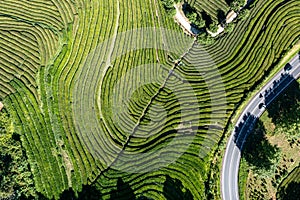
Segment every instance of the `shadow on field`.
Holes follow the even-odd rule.
[[[141,196],[136,199],[138,200],[153,200],[153,199],[143,196]]]
[[[63,200],[98,200],[102,199],[100,191],[95,187],[90,185],[84,185],[82,191],[78,193],[78,197],[77,197],[72,189],[66,190],[60,195],[60,199]]]
[[[300,106],[298,105],[300,101],[300,89],[299,84],[295,79],[288,88],[276,99],[271,103],[267,109],[268,111],[268,115],[272,120],[272,121],[275,125],[286,126],[286,128],[289,124],[296,123],[300,115]]]
[[[226,15],[224,11],[219,9],[217,11],[217,15],[218,21],[220,24],[225,21],[223,20],[226,20]]]
[[[277,195],[276,194],[278,200],[299,200],[300,194],[300,182],[297,182],[299,183],[292,181],[294,182],[289,183],[287,187],[281,188],[278,190]]]
[[[111,193],[110,198],[110,200],[135,200],[136,198],[134,192],[131,188],[129,184],[124,182],[122,179],[123,178],[118,178],[117,185],[117,190],[113,190]]]
[[[193,200],[193,196],[190,191],[186,188],[184,188],[180,180],[176,179],[172,179],[170,176],[166,176],[166,180],[164,183],[163,190],[163,194],[167,200]]]
[[[172,179],[170,176],[166,176],[166,181],[164,182],[163,189],[163,193],[164,197],[168,200],[193,200],[193,197],[191,193],[188,189],[184,188],[180,180],[176,179]],[[136,197],[133,190],[131,188],[129,184],[124,182],[121,178],[118,178],[117,185],[117,189],[112,191],[110,194],[110,200],[150,200],[150,198],[143,196]]]
[[[229,7],[231,4],[231,3],[235,0],[225,0],[225,1]]]
[[[242,155],[249,164],[255,167],[259,170],[269,170],[277,156],[277,152],[279,151],[279,148],[270,144],[266,137],[266,131],[264,126],[262,122],[258,119],[258,121],[253,131],[251,132],[246,140],[242,154],[244,155]]]
[[[211,16],[209,16],[203,9],[201,12],[202,17],[205,21],[205,22],[206,27],[210,27],[208,26],[213,22]]]

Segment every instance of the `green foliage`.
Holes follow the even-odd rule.
[[[97,178],[102,171],[108,172],[113,169],[106,169],[90,155],[79,140],[73,118],[72,93],[76,79],[82,70],[88,54],[93,52],[94,47],[111,36],[113,28],[118,26],[118,33],[140,27],[153,26],[180,30],[172,19],[168,19],[163,14],[162,7],[146,1],[122,1],[120,21],[123,25],[117,24],[115,18],[109,17],[111,12],[117,10],[116,1],[77,1],[76,6],[72,7],[73,1],[60,1],[58,6],[50,12],[32,12],[32,16],[25,14],[18,14],[19,8],[13,4],[4,8],[17,8],[10,13],[18,19],[25,19],[32,22],[37,19],[58,28],[54,34],[60,36],[60,30],[64,30],[70,23],[75,25],[69,29],[68,40],[60,39],[59,43],[64,44],[63,51],[55,47],[56,39],[48,31],[39,26],[29,26],[18,21],[17,27],[13,27],[13,23],[3,20],[1,26],[13,31],[13,36],[6,41],[7,35],[1,36],[1,40],[12,46],[8,47],[1,43],[1,48],[9,51],[11,55],[2,57],[1,76],[6,70],[8,75],[3,75],[1,79],[0,95],[6,96],[14,113],[14,118],[22,128],[23,144],[31,160],[36,162],[33,172],[38,190],[50,198],[57,197],[63,189],[69,187],[62,159],[56,159],[51,154],[51,149],[56,149],[56,142],[63,140],[65,150],[69,155],[74,167],[72,174],[72,190],[79,191],[83,183]],[[295,24],[299,23],[299,18],[295,9],[300,4],[296,1],[287,1],[287,6],[276,6],[283,1],[275,0],[271,1],[258,1],[254,12],[253,21],[241,24],[237,27],[236,34],[232,34],[218,40],[218,45],[208,47],[209,56],[198,51],[196,45],[192,45],[190,50],[181,62],[185,64],[178,67],[178,73],[182,72],[184,79],[190,81],[201,106],[200,114],[192,109],[189,118],[197,123],[193,126],[199,128],[194,142],[187,154],[182,155],[183,163],[177,162],[157,174],[125,175],[135,193],[149,191],[148,196],[156,197],[163,189],[154,183],[165,177],[166,171],[171,175],[185,181],[185,185],[197,199],[205,199],[198,197],[204,193],[201,180],[205,175],[208,163],[197,158],[200,153],[207,151],[207,146],[212,146],[219,140],[223,133],[224,127],[236,106],[248,90],[265,76],[265,72],[270,70],[290,45],[296,41],[299,29]],[[108,83],[112,83],[129,70],[125,67],[149,63],[157,59],[160,64],[173,65],[172,59],[168,59],[169,54],[157,49],[135,51],[111,64],[118,70],[110,76],[104,75]],[[206,61],[211,57],[215,59],[215,63],[220,72],[226,88],[227,104],[226,108],[227,118],[217,114],[220,108],[217,104],[212,108],[210,104],[210,96],[205,82],[189,64],[197,62],[212,83],[219,74],[215,74]],[[16,66],[11,66],[11,60],[19,60],[27,57],[16,54],[18,49],[25,53],[27,45],[34,59],[29,58],[25,64],[34,63],[33,67],[26,68],[22,66],[20,78],[13,76]],[[60,55],[54,59],[54,65],[44,65],[40,68],[38,61],[52,51]],[[146,145],[149,151],[156,148],[158,144],[162,146],[167,144],[166,132],[160,132],[151,146]],[[106,194],[115,189],[115,185],[110,185],[111,179],[116,178],[112,176],[106,181],[99,180],[99,184],[105,185]],[[273,34],[262,34],[257,28],[272,17],[272,26],[267,26],[266,31]],[[283,30],[280,24],[283,19],[289,19],[295,22],[293,28]],[[22,35],[26,36],[24,42],[20,41],[17,49],[11,41],[14,36],[19,39]],[[121,134],[117,135],[117,130],[106,134],[112,138],[117,139]],[[26,76],[28,72],[33,72],[37,67],[39,71],[39,75]],[[210,122],[217,127],[211,132],[206,132]],[[211,91],[216,92],[216,97],[221,91],[218,87],[213,87]],[[174,45],[181,41],[166,35],[167,39],[174,40]],[[139,147],[140,141],[133,140],[133,146]],[[121,43],[116,42],[115,49],[123,47]],[[171,83],[180,86],[184,83],[179,81],[178,84],[171,79]],[[30,40],[30,37],[36,39],[41,46]],[[28,3],[29,7],[26,11],[30,11],[34,4]],[[142,104],[136,101],[136,106],[143,109]],[[170,118],[168,123],[172,124],[177,119]],[[204,41],[209,42],[214,39],[209,36]],[[109,50],[103,49],[103,54],[109,54]],[[97,118],[106,122],[109,118]],[[113,144],[121,145],[123,141],[116,143],[112,140]],[[50,1],[44,6],[51,8]],[[261,46],[273,51],[264,51]],[[133,167],[132,163],[128,163],[127,168]],[[96,79],[89,77],[86,82]],[[106,91],[113,90],[108,85]],[[208,138],[207,142],[203,143],[203,138]],[[206,9],[208,15],[214,15]],[[14,95],[9,95],[11,91],[15,91]],[[151,22],[153,13],[155,20]],[[166,96],[166,100],[170,102],[170,98]],[[90,106],[83,102],[82,106]],[[157,9],[158,17],[154,16]],[[101,73],[95,73],[95,78]],[[169,124],[162,128],[169,128]],[[38,6],[43,6],[41,1]],[[174,152],[178,149],[175,145]],[[48,14],[44,18],[43,13]],[[200,115],[200,121],[196,122]]]
[[[299,166],[295,168],[294,168],[292,172],[281,182],[278,188],[277,193],[276,195],[277,199],[284,200],[295,200],[299,198],[300,196],[300,166]]]
[[[245,1],[243,0],[233,0],[230,4],[230,8],[235,11],[239,11],[241,7],[243,7],[245,3]]]
[[[206,23],[206,22],[203,18],[201,14],[199,14],[199,10],[198,12],[195,8],[192,7],[188,4],[184,4],[183,6],[183,10],[185,15],[189,20],[192,25],[199,29],[205,27]]]
[[[252,199],[266,199],[268,195],[268,191],[273,190],[277,187],[277,199],[296,199],[299,195],[296,189],[300,184],[295,182],[295,178],[299,178],[300,170],[291,173],[285,178],[290,168],[288,162],[291,162],[290,158],[294,156],[291,152],[295,147],[298,148],[300,143],[299,136],[300,138],[300,129],[298,123],[300,115],[299,112],[299,84],[295,81],[267,108],[267,112],[260,118],[263,122],[263,124],[259,123],[259,131],[266,133],[266,131],[268,136],[272,136],[272,141],[284,140],[288,140],[290,147],[282,146],[281,153],[284,159],[278,158],[279,162],[278,165],[275,158],[275,162],[271,160],[270,169],[256,170],[252,172],[260,174],[251,176],[250,181],[246,185],[248,174],[246,170],[253,169],[253,165],[249,166],[244,157],[241,161],[239,173],[239,180],[241,181],[240,188],[241,195],[247,195],[247,198]],[[262,141],[263,145],[266,149],[270,148],[271,151],[266,150],[266,155],[263,163],[269,163],[270,165],[269,159],[272,155],[266,158],[269,153],[273,151],[273,147],[269,145],[267,141]],[[262,157],[259,152],[253,150],[253,160],[259,161]],[[253,149],[257,149],[257,140],[252,142]],[[258,148],[258,151],[263,151],[262,148]],[[246,163],[246,169],[242,164]],[[283,144],[287,141],[278,142]],[[267,184],[271,180],[271,185]]]
[[[239,12],[238,16],[238,20],[239,19],[243,21],[245,20],[249,17],[250,11],[247,9],[243,9]]]
[[[176,11],[175,6],[174,8],[174,4],[178,3],[181,1],[179,0],[161,0],[164,7],[167,12],[168,16],[172,17],[173,16],[175,15]]]
[[[199,13],[205,12],[214,20],[218,20],[220,16],[218,15],[220,10],[221,12],[226,13],[229,11],[229,7],[225,0],[212,1],[210,0],[196,0],[194,1],[188,1],[194,8]]]
[[[300,135],[300,126],[299,122],[300,118],[300,87],[298,82],[294,81],[287,89],[287,90],[278,97],[270,106],[268,110],[268,115],[272,120],[276,127],[275,134],[280,133],[285,133],[287,138],[291,145],[293,145],[299,139]]]
[[[193,198],[192,194],[191,193],[188,189],[183,187],[182,183],[177,179],[173,179],[169,176],[166,176],[166,180],[164,184],[163,190],[164,196],[165,196],[167,200],[192,200]]]
[[[173,9],[174,7],[174,0],[161,0],[163,5],[164,5],[165,8],[169,10],[169,9]]]
[[[205,20],[204,20],[201,18],[198,19],[198,20],[193,23],[195,24],[197,28],[202,28],[206,26],[206,24]]]
[[[268,110],[268,114],[271,119],[272,117],[272,122],[276,125],[278,125],[282,127],[288,127],[292,124],[297,123],[300,118],[300,87],[298,82],[294,81],[293,81],[286,91],[281,94],[270,106]]]
[[[187,18],[188,18],[191,23],[195,23],[197,21],[198,15],[196,12],[188,12],[186,13],[185,14]]]
[[[227,24],[225,28],[225,32],[228,32],[229,33],[233,31],[235,26],[235,24],[234,23],[231,23]]]
[[[216,22],[214,22],[209,25],[209,29],[212,33],[216,33],[218,30],[218,23]]]
[[[244,158],[241,158],[240,162],[238,178],[239,182],[238,184],[239,188],[239,191],[240,199],[245,199],[244,194],[245,190],[246,192],[247,186],[247,180],[249,171],[249,167],[248,164]]]
[[[206,32],[202,32],[198,34],[197,37],[197,41],[199,44],[210,45],[214,43],[215,41],[215,40],[211,35]]]
[[[32,175],[29,169],[29,165],[23,152],[21,144],[19,140],[19,136],[14,132],[11,120],[8,117],[6,113],[0,112],[0,153],[1,151],[0,160],[0,199],[4,198],[12,198],[16,199],[23,198],[35,197],[36,193],[34,188],[34,184]]]
[[[166,10],[168,11],[167,14],[169,17],[173,17],[176,13],[176,9],[175,8],[173,9]]]
[[[270,144],[266,137],[266,132],[263,124],[260,120],[252,133],[247,138],[243,152],[243,156],[252,169],[257,173],[264,176],[267,176],[273,173],[275,170],[279,160],[280,152],[279,148]]]
[[[196,28],[201,28],[205,27],[205,20],[203,20],[201,16],[198,13],[194,12],[186,12],[185,14],[187,18],[188,18],[191,23],[192,24],[196,26]]]

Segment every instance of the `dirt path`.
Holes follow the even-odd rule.
[[[114,48],[117,35],[118,31],[119,24],[120,12],[120,4],[119,0],[117,0],[117,14],[116,23],[114,29],[114,34],[111,41],[111,44],[107,60],[106,64],[107,63],[111,64],[111,58]]]
[[[156,12],[156,18],[158,19],[159,27],[161,27],[160,22],[159,16],[156,4],[156,0],[154,0],[154,4]],[[152,11],[151,14],[154,25],[153,27],[155,31],[156,32],[155,20],[156,22],[154,15]],[[160,61],[158,53],[158,49],[156,49],[156,59],[159,64],[160,62]],[[152,6],[152,0],[149,1],[151,6]],[[164,38],[161,39],[164,40]],[[164,36],[163,34],[162,37]]]
[[[186,16],[184,14],[182,10],[182,3],[177,3],[179,4],[175,4],[174,6],[176,10],[176,13],[174,17],[176,21],[180,24],[185,31],[192,35],[194,35],[193,31],[192,33],[192,28],[190,23]]]
[[[120,2],[121,1],[117,0],[117,6],[116,21],[114,29],[114,32],[112,38],[110,40],[111,43],[110,46],[107,59],[106,62],[106,64],[103,70],[102,69],[101,79],[103,79],[108,69],[112,66],[111,59],[115,45],[118,32],[119,23],[120,13]],[[101,94],[102,82],[104,81],[100,81],[100,87],[99,85],[100,92]],[[101,105],[101,101],[100,94],[98,98],[99,105]],[[99,113],[101,117],[101,119],[104,119],[101,111]],[[108,127],[104,120],[103,121],[106,127]]]

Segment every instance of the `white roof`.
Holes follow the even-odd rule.
[[[226,22],[227,24],[232,22],[237,16],[237,13],[233,12],[235,11],[230,11],[226,17]]]

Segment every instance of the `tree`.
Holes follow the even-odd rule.
[[[219,28],[217,23],[215,22],[211,23],[209,26],[209,30],[214,33],[216,33],[217,32]]]
[[[176,13],[176,9],[174,8],[172,9],[167,10],[167,14],[169,17],[173,17]]]
[[[33,178],[31,173],[29,169],[29,165],[27,161],[26,157],[22,149],[19,135],[15,133],[13,127],[12,122],[9,117],[6,113],[1,112],[0,115],[0,199],[19,199],[32,198],[36,197],[36,192],[34,186]]]
[[[258,122],[255,128],[251,133],[246,140],[246,141],[243,152],[243,156],[252,169],[257,173],[265,176],[270,174],[274,172],[276,168],[277,162],[278,164],[280,154],[280,150],[277,146],[273,146],[268,140],[266,136],[266,131],[264,125],[261,121],[258,121]]]
[[[194,24],[198,27],[196,28],[201,28],[205,27],[206,23],[205,20],[203,20],[200,16],[195,22]]]
[[[206,44],[209,45],[213,44],[215,41],[215,40],[211,35],[208,35],[207,39],[206,37]]]
[[[207,35],[207,33],[206,32],[202,32],[198,34],[197,37],[197,42],[201,44],[205,44],[206,39]]]
[[[169,17],[170,15],[171,17],[175,15],[176,11],[174,5],[174,4],[178,2],[178,0],[161,0],[164,7]]]
[[[202,19],[202,18],[197,12],[193,11],[187,11],[189,12],[185,12],[187,13],[185,14],[187,18],[188,18],[192,25],[196,26],[196,28],[200,28],[198,29],[205,27],[206,23],[205,24],[205,20]]]
[[[166,9],[170,9],[174,7],[174,0],[162,0],[162,3]]]
[[[228,26],[225,27],[225,32],[228,32],[229,33],[233,31],[235,26],[235,24],[234,23],[230,23],[226,25]]]
[[[191,23],[195,23],[197,20],[198,16],[196,12],[188,12],[186,15],[187,19],[188,18]]]
[[[243,0],[235,0],[230,3],[230,8],[235,11],[239,11],[241,7],[243,7],[245,3],[245,1]]]
[[[215,41],[215,39],[206,32],[202,32],[198,34],[197,37],[197,41],[199,44],[210,45],[214,43]]]
[[[243,11],[242,9],[238,15],[238,19],[242,20],[242,21],[246,20],[249,16],[250,12],[248,9],[243,9]]]

